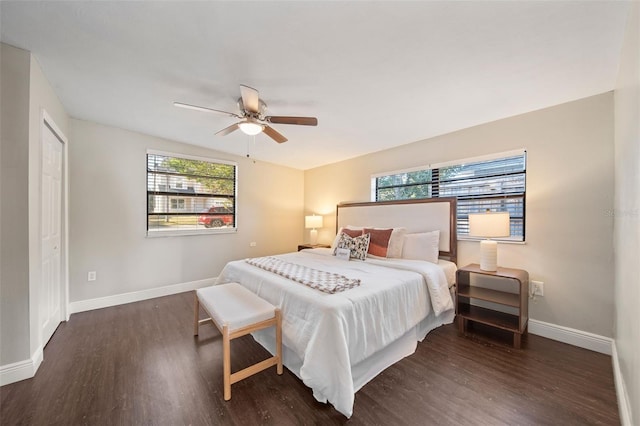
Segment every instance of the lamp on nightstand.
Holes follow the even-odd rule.
[[[476,237],[487,238],[481,241],[481,254],[480,269],[493,272],[497,270],[497,242],[489,238],[510,237],[510,217],[508,212],[491,212],[487,211],[486,213],[469,214],[469,236]]]
[[[310,234],[310,244],[315,245],[317,242],[317,236],[318,232],[317,232],[316,228],[321,228],[323,225],[323,216],[313,215],[311,216],[305,216],[305,229],[311,229]]]

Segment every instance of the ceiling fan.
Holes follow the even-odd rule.
[[[174,106],[206,112],[222,113],[239,119],[240,121],[217,132],[215,135],[224,136],[234,131],[239,129],[248,135],[256,135],[263,132],[277,142],[282,143],[287,141],[287,138],[271,127],[269,124],[283,124],[317,126],[317,118],[313,117],[273,116],[267,116],[265,113],[267,107],[265,102],[259,98],[259,94],[257,90],[245,85],[240,85],[241,96],[238,101],[239,114],[230,112],[178,102],[174,102]]]

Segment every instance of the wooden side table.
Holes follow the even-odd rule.
[[[304,249],[319,248],[328,248],[332,247],[330,245],[322,244],[302,244],[298,245],[298,251],[300,251]]]
[[[471,264],[459,269],[456,273],[456,314],[460,333],[465,335],[468,321],[478,322],[509,331],[513,333],[513,348],[520,348],[522,335],[527,333],[528,317],[529,275],[526,270],[498,267],[496,272],[483,271],[478,264]],[[473,274],[485,275],[500,278],[504,290],[511,288],[514,292],[490,289],[471,285],[471,278]],[[471,304],[474,300],[490,302],[499,305],[516,308],[518,314],[511,314]]]

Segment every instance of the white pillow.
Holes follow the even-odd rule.
[[[406,228],[400,227],[402,228],[393,228],[393,231],[390,237],[389,243],[387,251],[387,258],[401,258],[404,241],[406,233]]]
[[[439,242],[440,230],[430,231],[432,232],[405,234],[404,243],[402,249],[402,259],[423,260],[438,264],[439,246]]]

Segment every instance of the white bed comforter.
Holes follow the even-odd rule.
[[[332,256],[329,250],[315,249],[275,256],[284,260],[320,270],[331,271],[363,282],[359,287],[335,294],[326,294],[249,264],[243,260],[227,263],[216,283],[238,282],[275,306],[279,306],[283,313],[283,343],[287,349],[283,362],[310,388],[318,401],[332,403],[336,409],[348,417],[352,415],[355,392],[351,367],[395,341],[417,325],[432,311],[437,315],[454,308],[443,269],[437,265],[422,261],[370,259],[364,261],[345,261]],[[302,363],[286,359],[290,349]],[[288,361],[297,364],[289,366]]]

